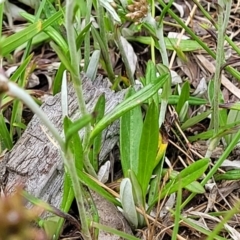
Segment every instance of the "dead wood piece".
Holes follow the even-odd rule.
[[[2,166],[2,174],[7,170],[5,192],[8,194],[15,191],[16,186],[21,184],[24,189],[34,196],[43,200],[58,208],[60,206],[63,188],[63,181],[64,171],[60,152],[49,131],[44,127],[35,115],[22,136],[11,151],[4,156],[2,163],[6,162],[6,166]],[[117,104],[122,101],[125,91],[118,92],[116,93],[110,90],[107,79],[103,79],[103,76],[98,76],[94,82],[85,77],[83,79],[83,89],[88,111],[92,112],[95,105],[100,95],[104,94],[106,99],[106,113],[115,108]],[[49,97],[41,107],[50,120],[61,133],[62,129],[61,93],[53,97]],[[114,146],[118,140],[119,128],[119,124],[117,121],[103,132],[103,145],[100,155],[100,161],[103,161]],[[73,87],[69,84],[68,100],[69,112],[69,117],[74,120],[80,117],[75,93]]]

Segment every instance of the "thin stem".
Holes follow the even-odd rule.
[[[73,12],[75,4],[75,1],[68,0],[67,2],[66,0],[66,25],[67,37],[69,48],[70,55],[71,59],[71,63],[73,67],[74,71],[71,76],[72,76],[73,85],[77,95],[78,103],[80,110],[82,116],[88,114],[83,94],[82,85],[82,81],[79,69],[79,59],[77,55],[77,50],[75,38],[75,32],[74,27],[72,22],[74,18]],[[84,151],[84,164],[87,168],[87,170],[92,176],[96,176],[96,174],[89,160],[88,155],[88,151]],[[91,127],[89,123],[85,128],[85,132],[83,140],[83,148],[85,149],[88,144],[89,139],[91,130]]]
[[[214,79],[214,87],[213,108],[213,123],[214,131],[215,135],[217,135],[219,130],[219,107],[218,109],[219,103],[221,80],[221,67],[223,63],[224,55],[224,49],[223,51],[224,45],[224,34],[225,30],[223,25],[224,19],[224,14],[223,9],[220,9],[219,7],[218,20],[218,27],[219,25],[217,42],[216,61],[216,65]]]
[[[91,235],[89,229],[86,211],[85,209],[84,202],[83,192],[82,185],[79,180],[78,177],[76,169],[73,155],[68,151],[69,152],[65,152],[62,156],[66,165],[68,170],[71,177],[72,185],[74,191],[77,204],[82,227],[82,233],[84,237],[85,240],[92,240]]]
[[[100,34],[102,42],[104,45],[104,51],[102,48],[102,54],[105,62],[106,68],[108,75],[109,80],[113,83],[114,83],[115,76],[111,62],[108,50],[108,45],[107,32],[105,27],[104,18],[104,10],[100,3],[100,1],[98,0],[97,3],[96,11],[97,11],[98,22],[100,30]]]
[[[151,36],[151,57],[152,61],[155,65],[156,62],[155,59],[155,45],[154,40]],[[151,2],[151,15],[154,19],[155,17],[155,1],[153,0]]]
[[[87,31],[87,32],[84,39],[84,71],[86,71],[88,67],[90,60],[90,31]],[[85,25],[87,25],[90,21],[92,5],[92,0],[87,0],[87,10],[85,20]]]

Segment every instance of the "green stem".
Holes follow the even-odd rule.
[[[67,37],[69,48],[70,55],[71,59],[71,63],[73,67],[72,78],[73,83],[76,93],[80,110],[82,116],[88,114],[83,94],[82,85],[82,80],[80,75],[79,64],[79,59],[77,55],[77,49],[76,45],[75,32],[73,24],[74,14],[75,1],[67,0],[66,3],[66,25]],[[77,175],[74,160],[69,152],[65,152],[63,157],[64,157],[66,165],[67,165],[72,182],[74,191],[82,226],[82,232],[85,240],[91,240],[91,236],[89,230],[86,212],[83,200],[83,196],[82,187],[77,177]],[[90,131],[91,131],[89,123],[85,129],[85,133],[83,143],[84,147],[86,146],[89,138]],[[84,164],[88,159],[84,153]]]
[[[82,117],[83,116],[88,114],[83,94],[82,84],[82,80],[80,75],[79,64],[79,59],[77,55],[77,49],[76,44],[75,33],[73,23],[74,16],[73,14],[75,3],[74,1],[69,0],[67,1],[66,2],[66,25],[67,37],[69,48],[70,55],[71,59],[71,63],[73,67],[74,71],[72,74],[72,79],[74,88],[76,92],[78,103]],[[88,151],[84,151],[84,164],[87,168],[88,173],[95,177],[96,177],[96,174],[91,164],[87,155],[88,155]],[[92,125],[88,124],[85,129],[85,132],[83,140],[83,148],[85,149],[88,144],[89,139],[91,130],[91,126]]]
[[[90,31],[87,31],[87,32],[84,39],[84,71],[86,72],[87,69],[90,61]],[[85,20],[85,25],[89,24],[90,22],[91,13],[92,5],[92,0],[87,0],[87,10]]]
[[[151,36],[151,58],[153,63],[156,64],[155,55],[155,45],[154,40]],[[154,19],[155,17],[155,1],[153,0],[151,2],[151,15]]]
[[[66,166],[69,172],[70,177],[71,175],[72,186],[75,194],[75,198],[77,203],[79,214],[81,220],[82,232],[84,239],[85,240],[92,240],[91,235],[89,230],[88,221],[88,217],[85,209],[84,202],[82,185],[79,180],[78,177],[77,173],[74,159],[73,155],[69,152],[65,152],[62,156],[64,160]]]
[[[223,63],[224,55],[224,49],[223,51],[224,45],[224,34],[225,30],[223,25],[224,21],[224,13],[223,9],[219,8],[218,17],[218,27],[219,25],[217,42],[216,61],[216,65],[214,79],[214,89],[213,104],[212,109],[213,107],[213,123],[214,131],[215,135],[217,135],[219,130],[219,107],[218,109],[219,103],[221,80],[221,67]]]

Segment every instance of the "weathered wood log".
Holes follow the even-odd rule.
[[[35,115],[30,122],[27,128],[12,150],[4,156],[4,160],[0,161],[2,165],[0,175],[0,185],[5,176],[5,192],[9,194],[14,191],[17,185],[21,184],[25,190],[36,197],[41,199],[49,203],[58,208],[60,206],[63,188],[63,179],[64,171],[62,161],[58,147],[50,140],[51,136],[48,130],[44,127]],[[91,81],[86,77],[83,78],[83,89],[88,111],[92,111],[100,95],[104,94],[106,99],[106,113],[114,109],[119,102],[122,101],[125,91],[115,92],[109,89],[109,81],[101,76],[98,76],[95,81]],[[49,97],[41,107],[61,134],[62,132],[62,123],[61,94]],[[117,120],[103,132],[103,138],[102,149],[98,161],[103,162],[118,141],[119,127]],[[74,120],[80,117],[75,93],[73,88],[69,83],[68,99],[69,113],[69,117]],[[126,228],[126,222],[123,227]]]

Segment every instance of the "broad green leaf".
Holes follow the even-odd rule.
[[[164,187],[161,193],[161,195],[154,199],[152,203],[149,207],[148,211],[151,210],[155,203],[160,199],[164,198],[165,196],[177,191],[179,186],[178,187],[178,182],[181,178],[182,186],[182,188],[184,188],[196,180],[203,175],[209,164],[209,159],[202,159],[193,163],[189,166],[181,171],[176,177],[168,182]]]
[[[144,209],[145,209],[145,197],[143,196],[142,189],[136,177],[135,173],[131,170],[128,171],[128,176],[131,181],[132,185],[134,186],[133,191],[134,203],[135,201],[136,206],[140,207]]]
[[[168,195],[178,190],[178,182],[181,178],[182,186],[184,188],[196,180],[200,177],[201,177],[207,168],[209,164],[209,159],[202,159],[193,163],[186,168],[181,171],[177,176],[177,177],[165,185],[163,190],[161,194],[161,198],[165,196],[166,194]]]
[[[191,183],[184,188],[191,192],[199,194],[201,194],[205,193],[205,189],[204,188],[199,182],[195,181]]]
[[[90,142],[94,139],[96,135],[108,126],[108,125],[128,111],[139,105],[145,101],[150,97],[153,96],[164,83],[169,76],[167,74],[160,77],[159,76],[159,81],[155,84],[150,84],[143,88],[135,94],[122,102],[113,110],[104,116],[95,127],[92,131],[90,135]]]
[[[190,92],[190,85],[188,81],[186,81],[183,85],[181,89],[179,100],[177,104],[176,109],[176,110],[179,115],[186,101],[188,101]]]
[[[120,186],[120,200],[122,204],[123,212],[123,214],[128,221],[136,228],[138,227],[138,218],[136,209],[134,201],[131,182],[129,178],[124,178],[121,183]]]
[[[143,195],[142,189],[136,177],[136,176],[133,171],[129,170],[128,173],[130,179],[133,186],[132,190],[133,192],[133,196],[135,205],[141,208],[141,209],[145,209],[145,197]],[[142,227],[146,225],[146,223],[143,215],[137,213],[138,219],[138,223],[139,227]]]
[[[185,187],[183,187],[191,192],[198,193],[204,193],[205,191],[205,190],[202,185],[198,182],[196,181],[194,181],[191,183]],[[170,179],[172,180],[176,178],[178,176],[179,172],[173,170],[173,171],[170,172]],[[163,169],[163,174],[165,174],[169,171],[167,169]]]
[[[139,158],[138,169],[136,175],[139,183],[142,188],[143,194],[144,197],[146,195],[148,186],[154,169],[158,146],[159,130],[158,119],[158,115],[159,113],[157,107],[154,102],[152,102],[146,114],[146,117],[144,122],[143,125],[142,133],[140,143],[139,154]]]
[[[121,117],[120,122],[120,145],[121,163],[124,176],[125,177],[129,176],[128,175],[128,170],[132,170],[136,175],[138,167],[138,162],[140,138],[141,137],[143,122],[142,117],[141,106],[137,106],[131,110],[127,112]],[[131,96],[136,92],[133,88],[130,88],[126,96],[126,99]]]
[[[100,54],[101,53],[100,50],[95,50],[92,54],[88,67],[87,66],[86,76],[93,81],[96,79],[96,76],[99,64]]]

